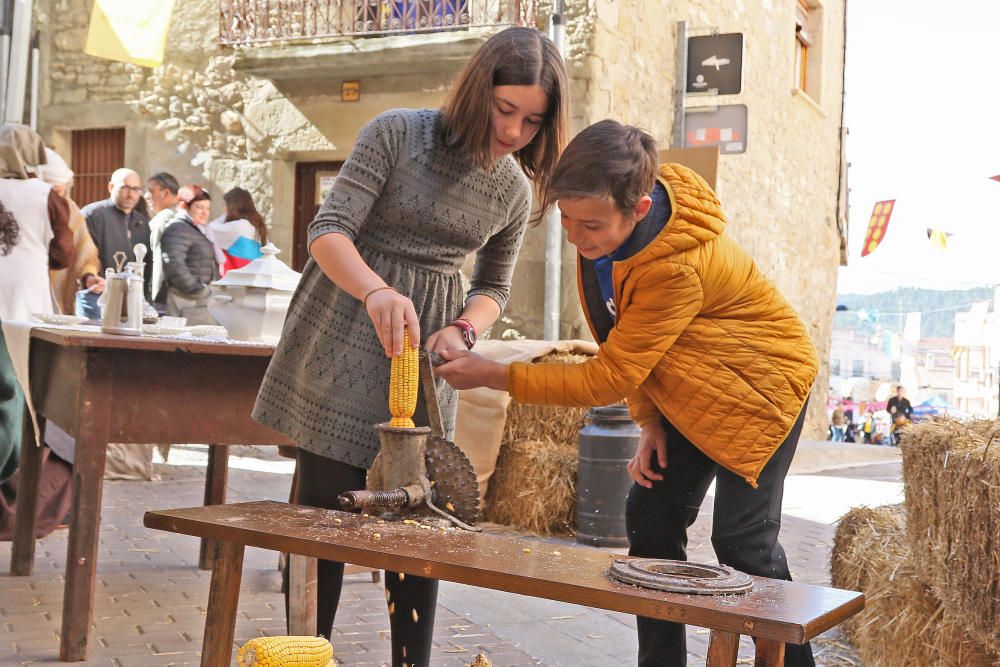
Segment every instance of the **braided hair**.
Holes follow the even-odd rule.
[[[4,256],[8,255],[19,240],[19,226],[14,216],[4,205],[0,200],[0,256]]]

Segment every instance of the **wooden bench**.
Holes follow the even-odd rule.
[[[230,665],[233,644],[244,548],[250,546],[306,556],[296,562],[313,562],[318,558],[355,564],[704,627],[711,629],[707,666],[736,665],[740,635],[752,636],[756,643],[756,666],[765,667],[782,666],[785,643],[802,644],[863,609],[864,599],[862,593],[756,577],[753,591],[741,596],[709,596],[672,594],[620,584],[605,575],[611,559],[619,555],[588,547],[556,546],[501,536],[455,530],[434,530],[399,522],[383,522],[374,517],[267,501],[146,512],[143,522],[147,527],[214,540],[219,547],[211,579],[201,665],[215,667]],[[314,587],[301,583],[292,587],[293,594],[314,593]]]

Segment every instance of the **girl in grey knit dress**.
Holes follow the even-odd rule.
[[[310,258],[290,306],[282,336],[264,379],[252,416],[298,443],[299,504],[338,509],[337,496],[344,491],[364,488],[366,472],[379,448],[373,425],[388,421],[389,358],[402,352],[404,326],[413,345],[436,351],[471,348],[476,332],[488,328],[499,316],[507,300],[513,267],[531,209],[531,179],[542,184],[553,167],[566,137],[568,110],[566,74],[558,52],[543,33],[530,28],[510,28],[491,37],[466,64],[442,110],[390,110],[364,126],[330,193],[309,228]],[[386,572],[394,666],[422,667],[429,664],[437,587],[435,580]],[[318,633],[330,638],[340,592],[343,564],[321,560],[319,570]],[[446,430],[453,431],[456,403],[454,390],[442,389],[441,404]],[[468,254],[476,254],[470,290],[464,295],[459,270]],[[421,405],[414,421],[428,423]]]

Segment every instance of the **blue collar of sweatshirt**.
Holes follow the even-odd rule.
[[[614,262],[621,261],[634,255],[644,248],[660,234],[671,214],[671,208],[669,198],[663,185],[657,182],[651,194],[652,204],[648,213],[636,226],[629,238],[614,252],[598,259],[593,262],[603,301],[613,319],[616,315],[612,271]]]

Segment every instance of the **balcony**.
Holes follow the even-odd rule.
[[[538,0],[219,0],[220,45],[236,49],[234,68],[280,83],[330,82],[334,79],[370,76],[423,74],[456,71],[489,36],[506,27],[517,26],[535,27],[538,21]]]
[[[327,41],[347,37],[370,37],[467,30],[471,28],[500,28],[512,26],[536,26],[538,9],[536,0],[220,0],[220,45],[229,46]]]

